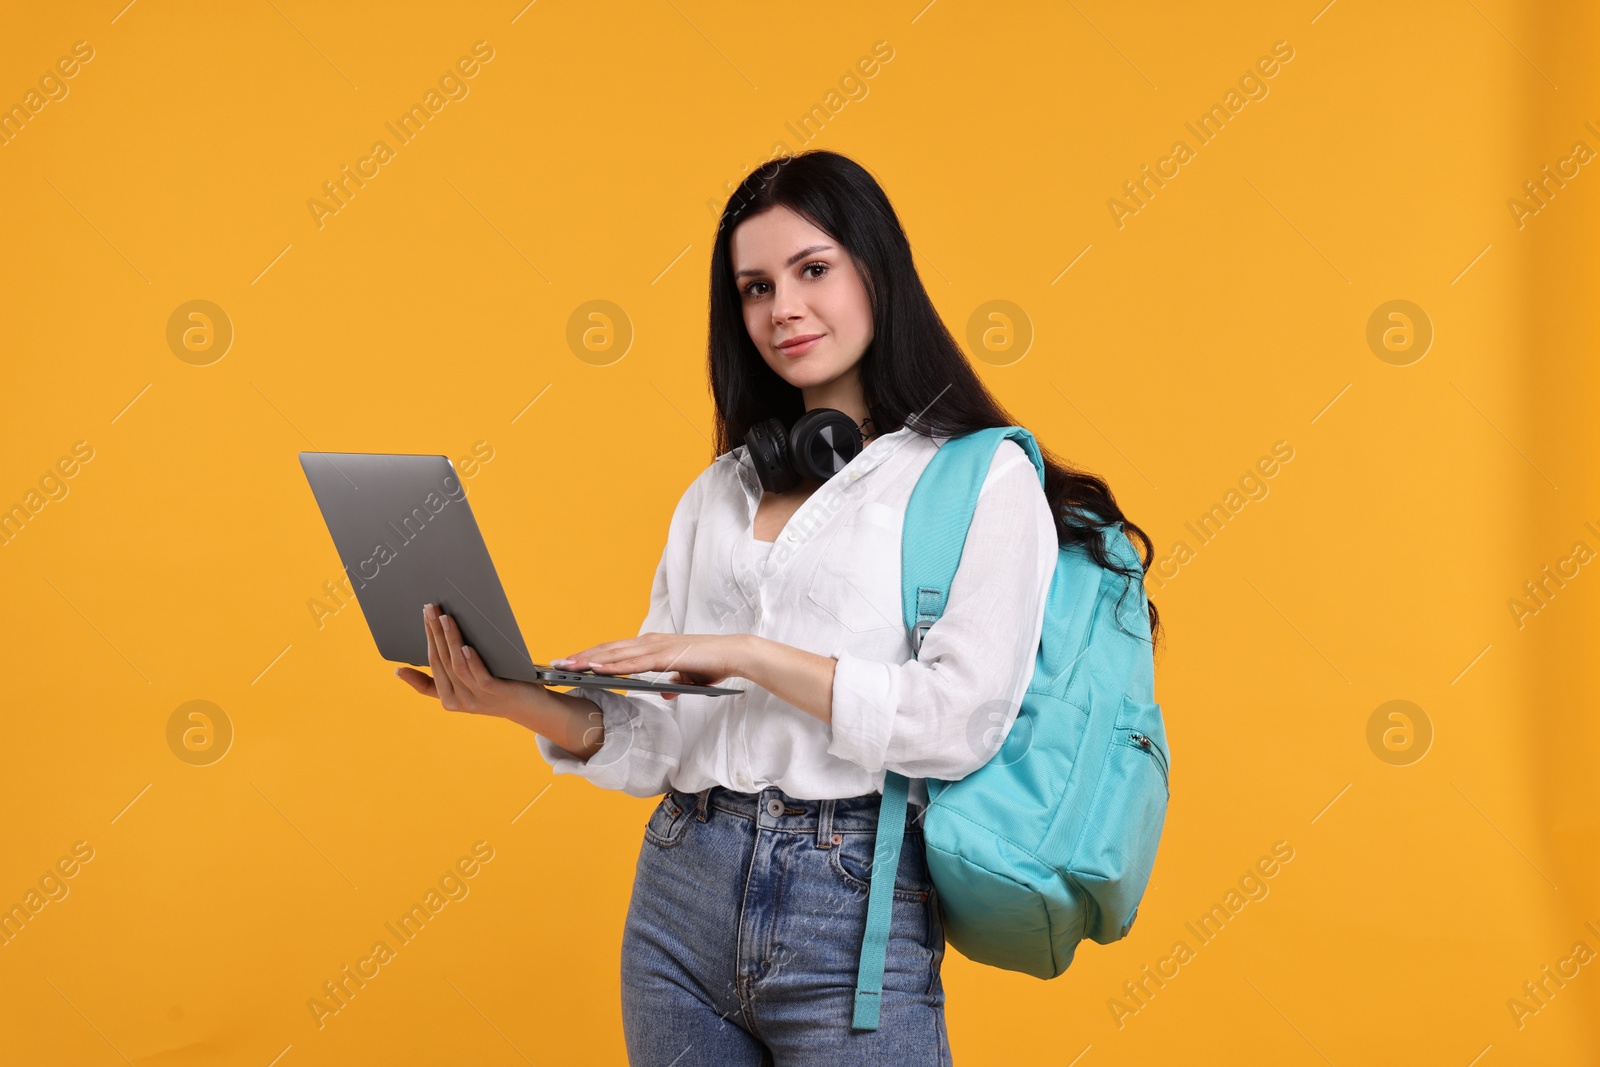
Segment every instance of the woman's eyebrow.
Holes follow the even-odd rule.
[[[784,266],[788,268],[807,256],[823,251],[832,250],[833,246],[823,244],[810,246],[795,253],[785,261]],[[744,269],[736,272],[735,279],[748,275],[757,275],[765,272],[759,269]]]

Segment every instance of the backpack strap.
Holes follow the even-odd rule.
[[[882,982],[891,927],[894,884],[898,866],[908,800],[909,779],[889,770],[886,774],[874,848],[867,921],[861,950],[852,1024],[853,1029],[877,1030],[879,1023]]]
[[[924,634],[943,613],[980,492],[1002,439],[1015,439],[1032,460],[1043,485],[1044,464],[1034,437],[1021,426],[986,428],[942,443],[909,496],[902,536],[902,595],[904,616],[914,654],[919,653]],[[891,925],[894,883],[903,839],[910,779],[887,770],[874,844],[873,876],[870,883],[867,921],[860,955],[852,1029],[877,1030],[884,972]]]
[[[1001,441],[1013,438],[1029,456],[1043,485],[1046,471],[1037,443],[1028,430],[1014,426],[984,429],[945,442],[938,449],[914,487],[907,505],[902,536],[902,589],[903,611],[914,654],[918,654],[924,634],[943,612],[978,499]]]

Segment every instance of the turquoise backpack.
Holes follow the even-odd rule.
[[[1154,666],[1143,585],[1097,565],[1081,546],[1062,547],[1050,586],[1034,674],[1004,742],[984,766],[958,781],[924,780],[930,797],[923,830],[926,858],[950,944],[973,961],[1049,979],[1066,971],[1082,938],[1110,944],[1129,933],[1152,869],[1169,799],[1169,757],[1161,709],[1153,699]],[[943,442],[914,488],[905,511],[902,556],[903,611],[914,651],[944,608],[979,493],[1001,441],[1013,438],[1031,458],[1043,484],[1045,469],[1037,444],[1028,430],[1013,426],[983,430]],[[885,877],[871,877],[852,1028],[877,1030],[896,869],[904,831],[909,779],[887,771],[872,866]],[[1109,557],[1143,574],[1142,562],[1117,522],[1100,532]],[[1120,626],[1115,607],[1127,588],[1125,605]]]

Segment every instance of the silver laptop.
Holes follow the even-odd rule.
[[[495,677],[555,685],[729,696],[743,689],[674,683],[639,677],[560,669],[533,661],[528,652],[456,472],[447,457],[430,455],[300,452],[299,459],[381,656],[390,661],[428,667],[428,646],[422,611],[425,603],[435,603],[457,623],[465,639]]]

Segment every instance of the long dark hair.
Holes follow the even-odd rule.
[[[749,335],[733,270],[730,242],[736,224],[777,205],[787,207],[830,236],[848,252],[864,281],[871,301],[874,335],[858,366],[866,401],[890,421],[876,432],[904,425],[925,436],[956,437],[985,428],[1018,425],[986,388],[932,304],[914,266],[910,247],[894,209],[877,181],[859,163],[831,151],[815,150],[775,159],[748,176],[732,194],[721,215],[710,263],[709,375],[715,406],[715,457],[738,447],[751,425],[774,416],[790,427],[805,411],[802,394],[767,365]],[[1062,546],[1082,545],[1099,566],[1125,576],[1124,596],[1153,560],[1153,543],[1141,528],[1127,521],[1105,480],[1060,461],[1039,443],[1046,470],[1044,486]],[[1140,546],[1141,572],[1119,565],[1104,549],[1101,531],[1117,521]],[[1146,598],[1153,646],[1160,638],[1159,612]]]

